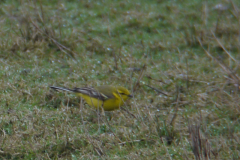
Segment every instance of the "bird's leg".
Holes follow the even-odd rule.
[[[103,118],[102,120],[102,115],[105,116],[104,108],[103,107],[103,102],[100,108],[99,106],[97,109],[98,123],[99,127],[98,131],[100,134],[101,130],[101,124],[99,124],[103,122],[104,124]]]

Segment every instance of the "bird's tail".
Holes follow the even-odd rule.
[[[58,91],[59,90],[67,91],[74,92],[72,89],[64,88],[65,87],[60,87],[50,86],[50,88]]]

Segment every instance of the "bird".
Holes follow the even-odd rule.
[[[125,101],[132,97],[133,97],[130,92],[129,90],[124,87],[120,86],[104,85],[100,86],[98,86],[94,88],[93,87],[89,87],[75,88],[71,89],[62,87],[50,86],[51,89],[58,90],[68,91],[76,93],[76,94],[84,99],[89,106],[92,106],[96,108],[97,109],[101,109],[101,108],[105,111],[111,111],[119,109],[123,104],[124,106]]]

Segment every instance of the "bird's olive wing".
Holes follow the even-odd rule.
[[[85,87],[81,88],[75,88],[71,90],[76,93],[81,93],[87,95],[91,97],[96,98],[103,101],[105,100],[114,97],[111,95],[107,95],[95,90],[94,88],[90,87]]]

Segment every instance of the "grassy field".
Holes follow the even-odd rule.
[[[164,159],[175,159],[179,160],[192,159],[231,159],[236,160],[240,158],[240,101],[239,96],[240,72],[239,68],[240,54],[240,1],[236,0],[223,1],[215,0],[210,1],[192,0],[136,0],[120,1],[104,0],[94,1],[86,0],[32,1],[2,0],[0,4],[0,85],[1,89],[0,94],[0,143],[0,159]],[[121,110],[102,113],[100,117],[96,111],[73,94],[53,91],[48,87],[52,85],[73,88],[73,87],[98,86],[105,84],[119,85],[127,87],[134,96]]]

